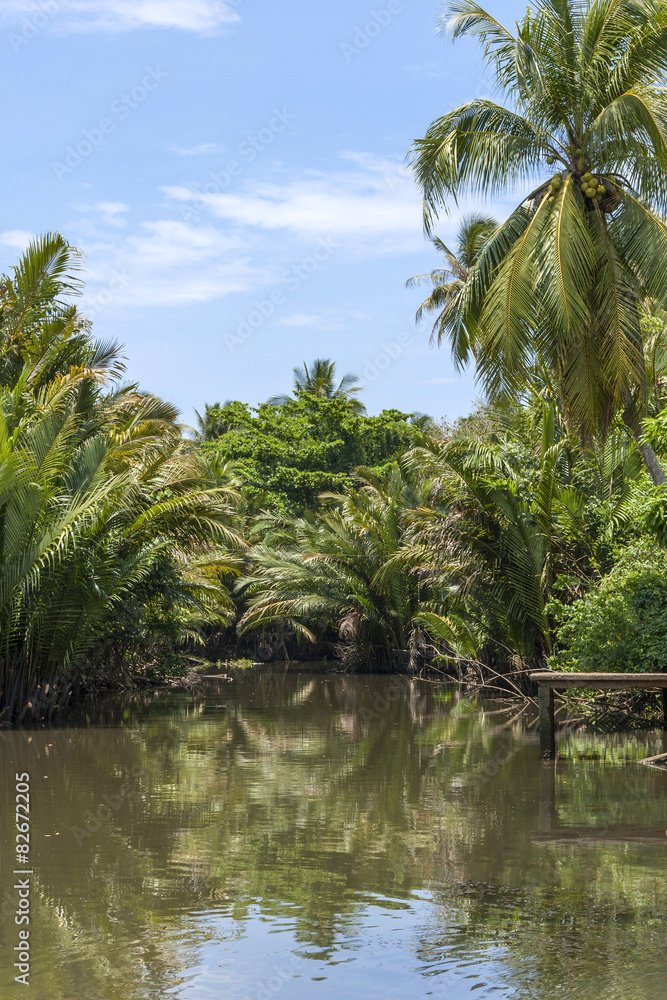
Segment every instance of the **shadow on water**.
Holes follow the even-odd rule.
[[[660,1000],[667,980],[666,931],[667,774],[636,762],[667,747],[663,733],[565,737],[557,765],[540,762],[535,731],[496,704],[482,706],[418,680],[316,674],[263,668],[193,693],[146,693],[104,703],[63,728],[0,732],[2,846],[0,898],[13,905],[14,772],[31,773],[32,855],[31,989],[38,1000],[204,1000],[209,997],[273,999],[476,997]],[[10,914],[0,925],[0,997],[23,996],[11,964],[17,929]]]

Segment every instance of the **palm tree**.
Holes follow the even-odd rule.
[[[251,571],[241,583],[247,594],[247,610],[240,622],[241,632],[263,628],[275,622],[284,622],[311,641],[315,641],[314,627],[325,625],[338,629],[341,641],[340,653],[346,665],[373,671],[390,671],[419,664],[425,646],[431,642],[423,628],[423,614],[433,611],[430,587],[423,587],[410,562],[401,563],[400,556],[409,512],[422,504],[417,475],[408,471],[403,458],[378,472],[368,469],[357,469],[358,485],[342,494],[323,494],[329,506],[294,522],[291,531],[255,547],[251,553]]]
[[[355,413],[360,414],[365,413],[365,407],[361,401],[355,398],[354,394],[360,392],[362,387],[357,384],[360,380],[356,375],[349,373],[344,375],[336,386],[336,363],[328,359],[316,359],[310,367],[304,362],[303,367],[297,367],[293,368],[294,380],[294,386],[293,393],[297,398],[305,394],[310,394],[322,399],[347,399],[352,405]],[[268,401],[272,405],[281,406],[291,398],[285,394],[272,396]]]
[[[406,542],[405,555],[426,581],[431,577],[447,595],[447,622],[464,623],[471,636],[476,636],[477,656],[485,648],[517,651],[526,662],[542,663],[553,647],[552,624],[548,609],[557,576],[565,572],[583,574],[584,566],[590,570],[592,543],[581,526],[585,496],[572,485],[572,466],[577,444],[565,438],[556,441],[555,413],[545,406],[542,449],[535,461],[532,491],[526,492],[525,468],[517,469],[502,448],[467,439],[441,444],[431,440],[408,456],[408,464],[426,478],[429,500],[413,518],[412,552]]]
[[[467,191],[490,197],[518,184],[527,184],[520,203],[486,246],[470,272],[460,308],[467,331],[473,331],[478,376],[490,396],[520,394],[536,363],[556,384],[569,425],[587,441],[596,433],[604,434],[619,411],[635,437],[654,482],[666,481],[656,456],[641,436],[647,388],[641,323],[642,304],[651,299],[662,307],[667,297],[667,226],[662,216],[667,210],[667,90],[661,85],[667,56],[667,6],[663,0],[599,0],[585,5],[575,0],[538,0],[512,33],[472,0],[452,0],[440,24],[453,39],[468,35],[478,40],[510,107],[487,99],[473,99],[435,121],[413,147],[413,165],[423,194],[426,231],[430,231],[439,211]],[[546,169],[555,163],[559,171],[545,177]]]
[[[437,313],[431,335],[431,343],[436,339],[439,346],[445,337],[449,337],[452,344],[454,356],[460,362],[464,357],[467,361],[470,348],[470,340],[467,332],[461,321],[460,308],[466,283],[472,268],[486,244],[497,228],[496,220],[480,213],[463,216],[457,235],[455,252],[451,250],[437,237],[432,238],[433,245],[445,258],[445,266],[434,270],[429,274],[420,274],[412,277],[405,284],[409,288],[425,283],[431,285],[433,290],[417,310],[416,323],[420,322],[426,313]]]
[[[205,410],[202,416],[196,409],[195,414],[197,418],[197,429],[195,432],[195,439],[200,443],[214,441],[225,434],[229,429],[229,422],[223,412],[225,408],[231,403],[228,399],[224,404],[218,402],[213,404],[205,404]]]
[[[183,448],[176,408],[131,386],[118,386],[124,368],[118,348],[91,340],[87,322],[67,299],[77,287],[71,275],[78,265],[78,254],[56,233],[33,242],[11,275],[1,278],[0,319],[0,679],[0,719],[6,721],[29,710],[37,717],[56,704],[66,704],[72,688],[92,670],[109,675],[124,671],[131,652],[160,635],[170,643],[192,637],[200,625],[232,619],[232,608],[220,578],[231,569],[223,550],[240,546],[234,483],[222,483],[211,489],[201,457]]]

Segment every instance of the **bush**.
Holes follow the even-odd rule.
[[[659,547],[651,539],[645,539],[625,549],[610,573],[582,598],[569,607],[559,605],[552,607],[560,621],[557,636],[561,650],[549,660],[549,667],[562,670],[612,672],[655,672],[667,669],[667,549]]]

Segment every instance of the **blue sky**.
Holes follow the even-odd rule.
[[[186,421],[207,402],[235,398],[254,404],[290,387],[292,367],[320,356],[335,359],[340,371],[360,374],[369,413],[391,406],[451,418],[467,412],[476,393],[472,377],[456,375],[446,350],[429,348],[429,323],[415,327],[414,312],[424,294],[403,288],[406,277],[438,266],[439,258],[423,238],[419,196],[403,162],[408,148],[434,118],[471,97],[491,95],[493,82],[467,39],[453,45],[435,35],[437,0],[339,0],[335,3],[289,0],[1,0],[0,43],[4,48],[1,268],[7,270],[31,235],[56,229],[85,252],[87,275],[85,306],[97,335],[124,343],[130,378],[178,404]],[[524,6],[502,0],[487,7],[507,24]],[[449,242],[459,217],[452,212],[438,231]],[[502,217],[510,202],[490,207]]]

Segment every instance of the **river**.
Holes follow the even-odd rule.
[[[75,722],[40,730],[0,730],[1,840],[0,996],[5,1000],[26,996],[41,1000],[376,1000],[513,998],[517,1000],[663,1000],[667,993],[667,771],[638,764],[641,758],[667,749],[667,737],[660,733],[598,735],[572,731],[561,737],[557,764],[542,764],[532,718],[497,702],[482,705],[424,681],[289,671],[274,667],[242,674],[233,682],[212,682],[201,692],[142,695],[88,709]],[[30,776],[30,854],[22,872],[15,853],[16,776]],[[29,884],[29,991],[14,979],[19,929],[15,919],[21,883]]]

